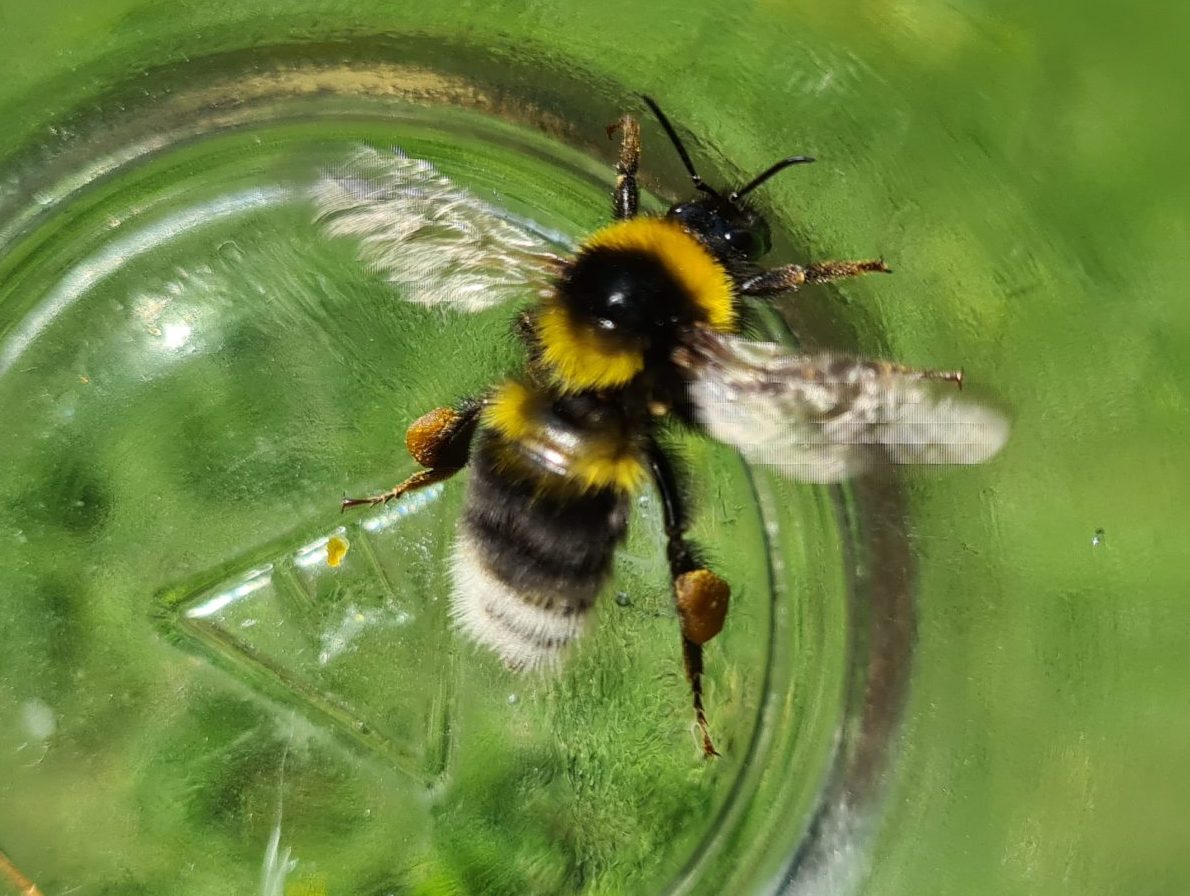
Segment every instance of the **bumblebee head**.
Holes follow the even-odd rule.
[[[746,195],[779,172],[793,165],[813,162],[813,158],[802,156],[788,157],[773,164],[742,186],[724,195],[705,183],[695,170],[688,154],[668,119],[652,99],[646,96],[642,98],[652,111],[673,143],[698,192],[696,198],[675,204],[666,214],[702,240],[720,259],[756,261],[771,249],[771,232],[765,219],[743,200]]]
[[[700,238],[718,258],[741,258],[754,262],[771,250],[771,232],[765,219],[753,209],[741,203],[733,203],[716,194],[707,193],[691,200],[674,204],[666,215]]]

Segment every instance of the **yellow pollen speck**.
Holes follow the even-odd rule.
[[[327,564],[331,567],[336,567],[340,566],[350,547],[349,542],[344,538],[338,535],[330,537],[327,543]]]

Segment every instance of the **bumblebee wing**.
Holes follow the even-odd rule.
[[[313,187],[313,197],[323,229],[331,236],[356,239],[360,260],[387,278],[407,300],[427,306],[447,306],[472,313],[549,290],[562,260],[553,250],[568,248],[564,237],[552,235],[489,204],[471,192],[453,184],[428,161],[409,157],[398,151],[387,153],[363,147],[336,170],[324,174]]]
[[[777,344],[756,342],[701,330],[677,358],[690,374],[689,396],[696,416],[709,435],[739,449],[748,460],[776,467],[788,477],[807,482],[837,482],[882,461],[904,464],[974,464],[988,460],[1005,444],[1009,423],[999,412],[961,396],[953,383],[940,382],[936,373],[838,355],[797,353]]]

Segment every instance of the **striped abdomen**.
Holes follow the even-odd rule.
[[[592,417],[582,399],[556,399],[540,396],[513,382],[500,389],[485,413],[471,453],[468,490],[453,562],[454,588],[452,612],[460,627],[478,642],[496,651],[511,668],[536,668],[556,662],[564,648],[582,633],[587,614],[611,571],[614,552],[626,533],[628,498],[643,482],[644,472],[636,446],[615,414]]]

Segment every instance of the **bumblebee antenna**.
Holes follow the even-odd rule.
[[[715,190],[705,183],[696,171],[686,150],[676,132],[668,119],[653,99],[646,95],[641,95],[642,99],[648,106],[658,120],[673,144],[696,189],[717,197],[720,195]]]
[[[732,192],[728,197],[729,202],[734,203],[773,176],[788,167],[798,164],[812,163],[816,159],[806,156],[793,156],[782,160],[775,163],[755,177],[744,186]]]

